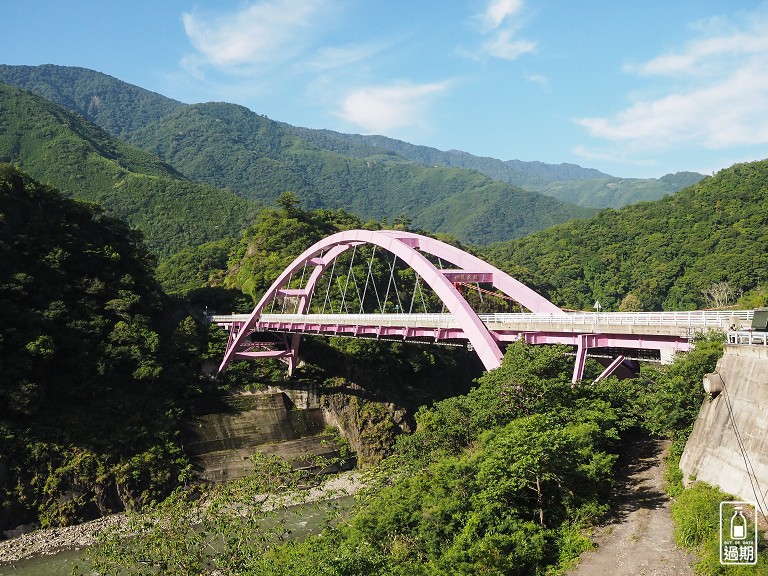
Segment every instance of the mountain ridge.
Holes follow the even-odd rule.
[[[110,135],[100,127],[48,100],[21,89],[0,84],[0,161],[19,165],[25,172],[40,182],[56,187],[68,196],[83,201],[98,202],[110,213],[142,231],[148,244],[156,255],[165,256],[185,246],[223,238],[241,231],[257,212],[257,205],[241,198],[230,192],[190,181],[172,167],[157,158]]]
[[[368,219],[407,218],[418,226],[435,225],[435,218],[419,220],[422,211],[454,194],[473,194],[474,211],[463,213],[459,211],[443,221],[453,224],[433,231],[460,235],[462,241],[483,243],[519,236],[572,218],[590,216],[593,211],[493,180],[476,171],[447,167],[430,168],[386,152],[359,158],[321,149],[285,131],[280,124],[236,104],[212,103],[188,105],[162,98],[155,107],[152,93],[138,89],[131,92],[142,96],[137,105],[142,111],[140,121],[124,121],[135,128],[121,135],[123,140],[156,156],[189,179],[232,191],[246,198],[272,202],[284,191],[294,191],[307,207],[351,210]],[[107,127],[116,125],[111,116],[131,113],[130,98],[124,97],[125,85],[103,74],[85,70],[66,68],[67,94],[78,93],[78,99],[66,98],[70,105],[76,100],[79,113],[88,113]],[[0,69],[0,76],[13,70],[17,82],[34,87],[46,82],[49,91],[54,90],[59,67],[47,66],[42,69],[5,67]],[[492,229],[484,225],[493,215],[517,205],[526,205],[527,212],[507,221],[495,219]],[[72,74],[83,75],[82,88],[72,88]],[[88,108],[93,101],[99,101],[98,117]],[[93,85],[106,92],[90,93]],[[19,75],[28,77],[28,83],[20,82]],[[447,202],[444,209],[451,210],[451,203]]]
[[[694,182],[677,183],[662,179],[622,179],[573,164],[554,165],[536,161],[529,162],[481,157],[455,150],[442,151],[385,137],[338,133],[330,130],[295,127],[282,122],[276,122],[287,134],[296,136],[320,150],[357,158],[388,156],[390,160],[402,159],[433,167],[440,166],[475,170],[494,180],[507,183],[530,192],[535,192],[584,207],[618,207],[634,202],[660,198]],[[153,123],[190,105],[179,102],[89,69],[46,65],[36,67],[0,65],[0,80],[28,89],[49,98],[97,123],[115,135],[142,145],[135,135]],[[203,179],[212,182],[210,173]]]

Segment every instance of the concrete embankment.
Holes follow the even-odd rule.
[[[232,394],[219,399],[215,405],[198,407],[194,418],[186,425],[183,437],[184,450],[195,464],[199,478],[207,482],[221,483],[246,476],[253,471],[251,456],[257,453],[276,454],[300,467],[312,465],[312,461],[319,457],[331,458],[338,455],[337,445],[322,433],[326,425],[326,419],[316,397],[306,391],[285,392],[279,389],[262,392]]]
[[[768,347],[745,345],[726,345],[723,357],[718,362],[716,371],[705,378],[707,385],[712,391],[711,397],[703,402],[692,433],[689,438],[680,462],[686,483],[694,479],[718,486],[724,491],[746,501],[762,501],[768,488]]]

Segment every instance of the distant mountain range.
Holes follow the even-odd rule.
[[[596,170],[566,163],[552,164],[514,160],[504,161],[488,157],[480,157],[457,150],[442,151],[429,147],[416,145],[382,136],[368,136],[294,127],[283,123],[286,130],[322,148],[349,155],[371,155],[377,152],[394,153],[404,158],[427,165],[456,167],[475,170],[493,179],[511,184],[526,190],[533,191],[585,207],[603,208],[608,207],[616,208],[636,202],[655,200],[698,182],[705,176],[694,172],[681,172],[656,179],[618,178]]]
[[[236,235],[257,215],[259,207],[229,191],[191,181],[156,157],[116,139],[94,124],[48,100],[11,86],[0,84],[0,162],[14,163],[37,180],[57,188],[66,194],[79,200],[97,202],[113,215],[119,217],[144,233],[148,245],[157,256],[165,257],[184,247]]]
[[[198,237],[220,238],[227,230],[236,233],[253,204],[243,210],[240,198],[271,202],[283,191],[294,191],[307,208],[345,208],[365,218],[384,219],[407,218],[422,229],[453,234],[465,242],[485,243],[517,237],[567,220],[594,215],[595,208],[655,199],[672,193],[702,178],[702,174],[682,173],[658,179],[621,179],[571,164],[551,165],[538,162],[504,161],[453,151],[444,152],[379,136],[352,135],[295,127],[269,119],[238,105],[219,103],[187,105],[91,70],[50,65],[33,67],[0,65],[0,82],[20,87],[68,109],[107,131],[94,140],[80,120],[55,121],[56,129],[38,126],[37,140],[27,137],[26,146],[17,146],[23,134],[0,133],[0,161],[15,162],[37,179],[57,185],[70,194],[96,200],[135,224],[141,220],[147,236],[160,242],[164,232],[145,230],[158,225],[149,221],[159,213],[157,194],[168,196],[188,207],[181,195],[155,189],[145,208],[138,197],[132,203],[111,197],[118,190],[107,185],[93,167],[75,169],[83,159],[103,155],[101,165],[127,166],[133,178],[149,182],[159,177],[190,190],[204,216],[194,208],[199,222],[179,224],[186,242],[196,242]],[[25,106],[12,106],[21,117],[5,120],[16,126],[26,112],[40,120],[33,108],[39,105],[52,117],[64,116],[39,99],[34,101],[5,89],[3,98],[26,101]],[[54,145],[46,134],[74,127],[79,130],[66,136],[71,144],[57,151],[57,170],[47,163],[41,150]],[[191,228],[214,225],[215,218],[221,218],[217,233],[188,233]],[[98,186],[84,185],[92,177],[101,182]],[[225,216],[220,213],[225,206],[235,211]],[[216,207],[202,208],[210,200]],[[154,216],[145,212],[151,204]]]

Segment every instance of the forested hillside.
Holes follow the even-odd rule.
[[[493,158],[476,156],[457,150],[442,151],[429,147],[416,145],[382,136],[369,136],[295,127],[283,124],[288,132],[299,136],[322,149],[359,157],[380,153],[393,153],[413,161],[427,165],[453,167],[475,170],[495,180],[508,183],[526,190],[541,193],[579,206],[602,208],[609,207],[618,208],[635,202],[656,200],[697,182],[703,178],[701,174],[690,172],[670,174],[658,179],[619,178],[573,164],[547,164],[542,162],[513,160],[503,161]]]
[[[0,82],[22,88],[54,102],[82,116],[103,128],[113,135],[122,137],[159,119],[185,104],[122,81],[106,74],[83,68],[51,65],[31,66],[13,66],[0,64]]]
[[[237,105],[215,103],[189,106],[131,134],[128,141],[164,159],[192,179],[231,189],[245,197],[272,201],[283,191],[294,191],[307,208],[342,208],[366,218],[377,219],[399,217],[410,218],[417,225],[459,236],[462,240],[483,243],[497,239],[516,237],[572,218],[591,215],[592,211],[494,181],[477,172],[455,168],[422,166],[389,153],[357,158],[319,149],[288,133],[277,123]],[[525,210],[517,210],[515,219],[490,221],[488,217],[510,206],[525,206]],[[448,217],[436,219],[423,214],[439,204]],[[461,201],[455,201],[458,195],[469,196],[475,210],[467,212]]]
[[[613,177],[573,181],[556,181],[539,188],[541,193],[582,206],[590,206],[600,208],[618,208],[643,201],[652,201],[660,199],[667,195],[671,195],[682,189],[698,182],[705,177],[701,174],[690,172],[680,172],[675,174],[669,174],[657,179],[619,178]]]
[[[185,105],[93,71],[59,66],[22,67],[0,65],[0,79],[33,90],[85,116],[111,132],[161,157],[187,177],[234,191],[246,197],[273,200],[285,190],[298,193],[305,207],[346,208],[366,218],[403,217],[413,220],[416,225],[459,236],[463,241],[484,243],[519,236],[571,218],[587,216],[592,213],[572,206],[616,206],[673,193],[698,176],[675,175],[656,180],[620,179],[574,165],[550,165],[539,162],[503,161],[455,151],[444,152],[378,136],[346,135],[324,130],[303,129],[276,122],[237,106],[225,104]],[[513,221],[498,216],[517,204],[525,205],[531,213],[516,210]],[[531,192],[546,194],[550,198],[540,198]],[[552,196],[566,202],[553,202]]]
[[[75,199],[98,202],[112,215],[122,219],[143,232],[149,246],[155,254],[165,257],[185,246],[237,235],[258,211],[258,206],[228,191],[190,181],[173,168],[156,157],[116,139],[97,126],[46,99],[7,85],[0,85],[0,162],[14,163],[38,180],[56,187]]]
[[[529,278],[561,306],[590,310],[597,299],[605,310],[683,310],[735,303],[739,296],[764,284],[768,276],[768,160],[736,165],[670,197],[617,210],[603,210],[595,218],[559,225],[519,240],[492,245],[486,252],[496,263]]]
[[[0,165],[0,375],[0,530],[35,521],[45,526],[75,523],[102,514],[160,499],[184,479],[189,467],[176,438],[183,399],[199,378],[189,359],[195,360],[195,342],[200,340],[193,322],[167,323],[165,298],[153,275],[153,260],[138,236],[119,221],[104,215],[98,207],[69,200],[8,165]]]

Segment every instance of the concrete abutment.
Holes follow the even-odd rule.
[[[694,479],[718,486],[724,491],[746,501],[763,501],[768,491],[768,347],[758,346],[726,345],[723,357],[718,362],[715,374],[709,375],[708,382],[715,393],[703,402],[692,432],[687,442],[680,463],[685,482],[689,483]],[[711,383],[716,381],[718,386],[712,388]],[[723,388],[718,394],[716,388]]]

